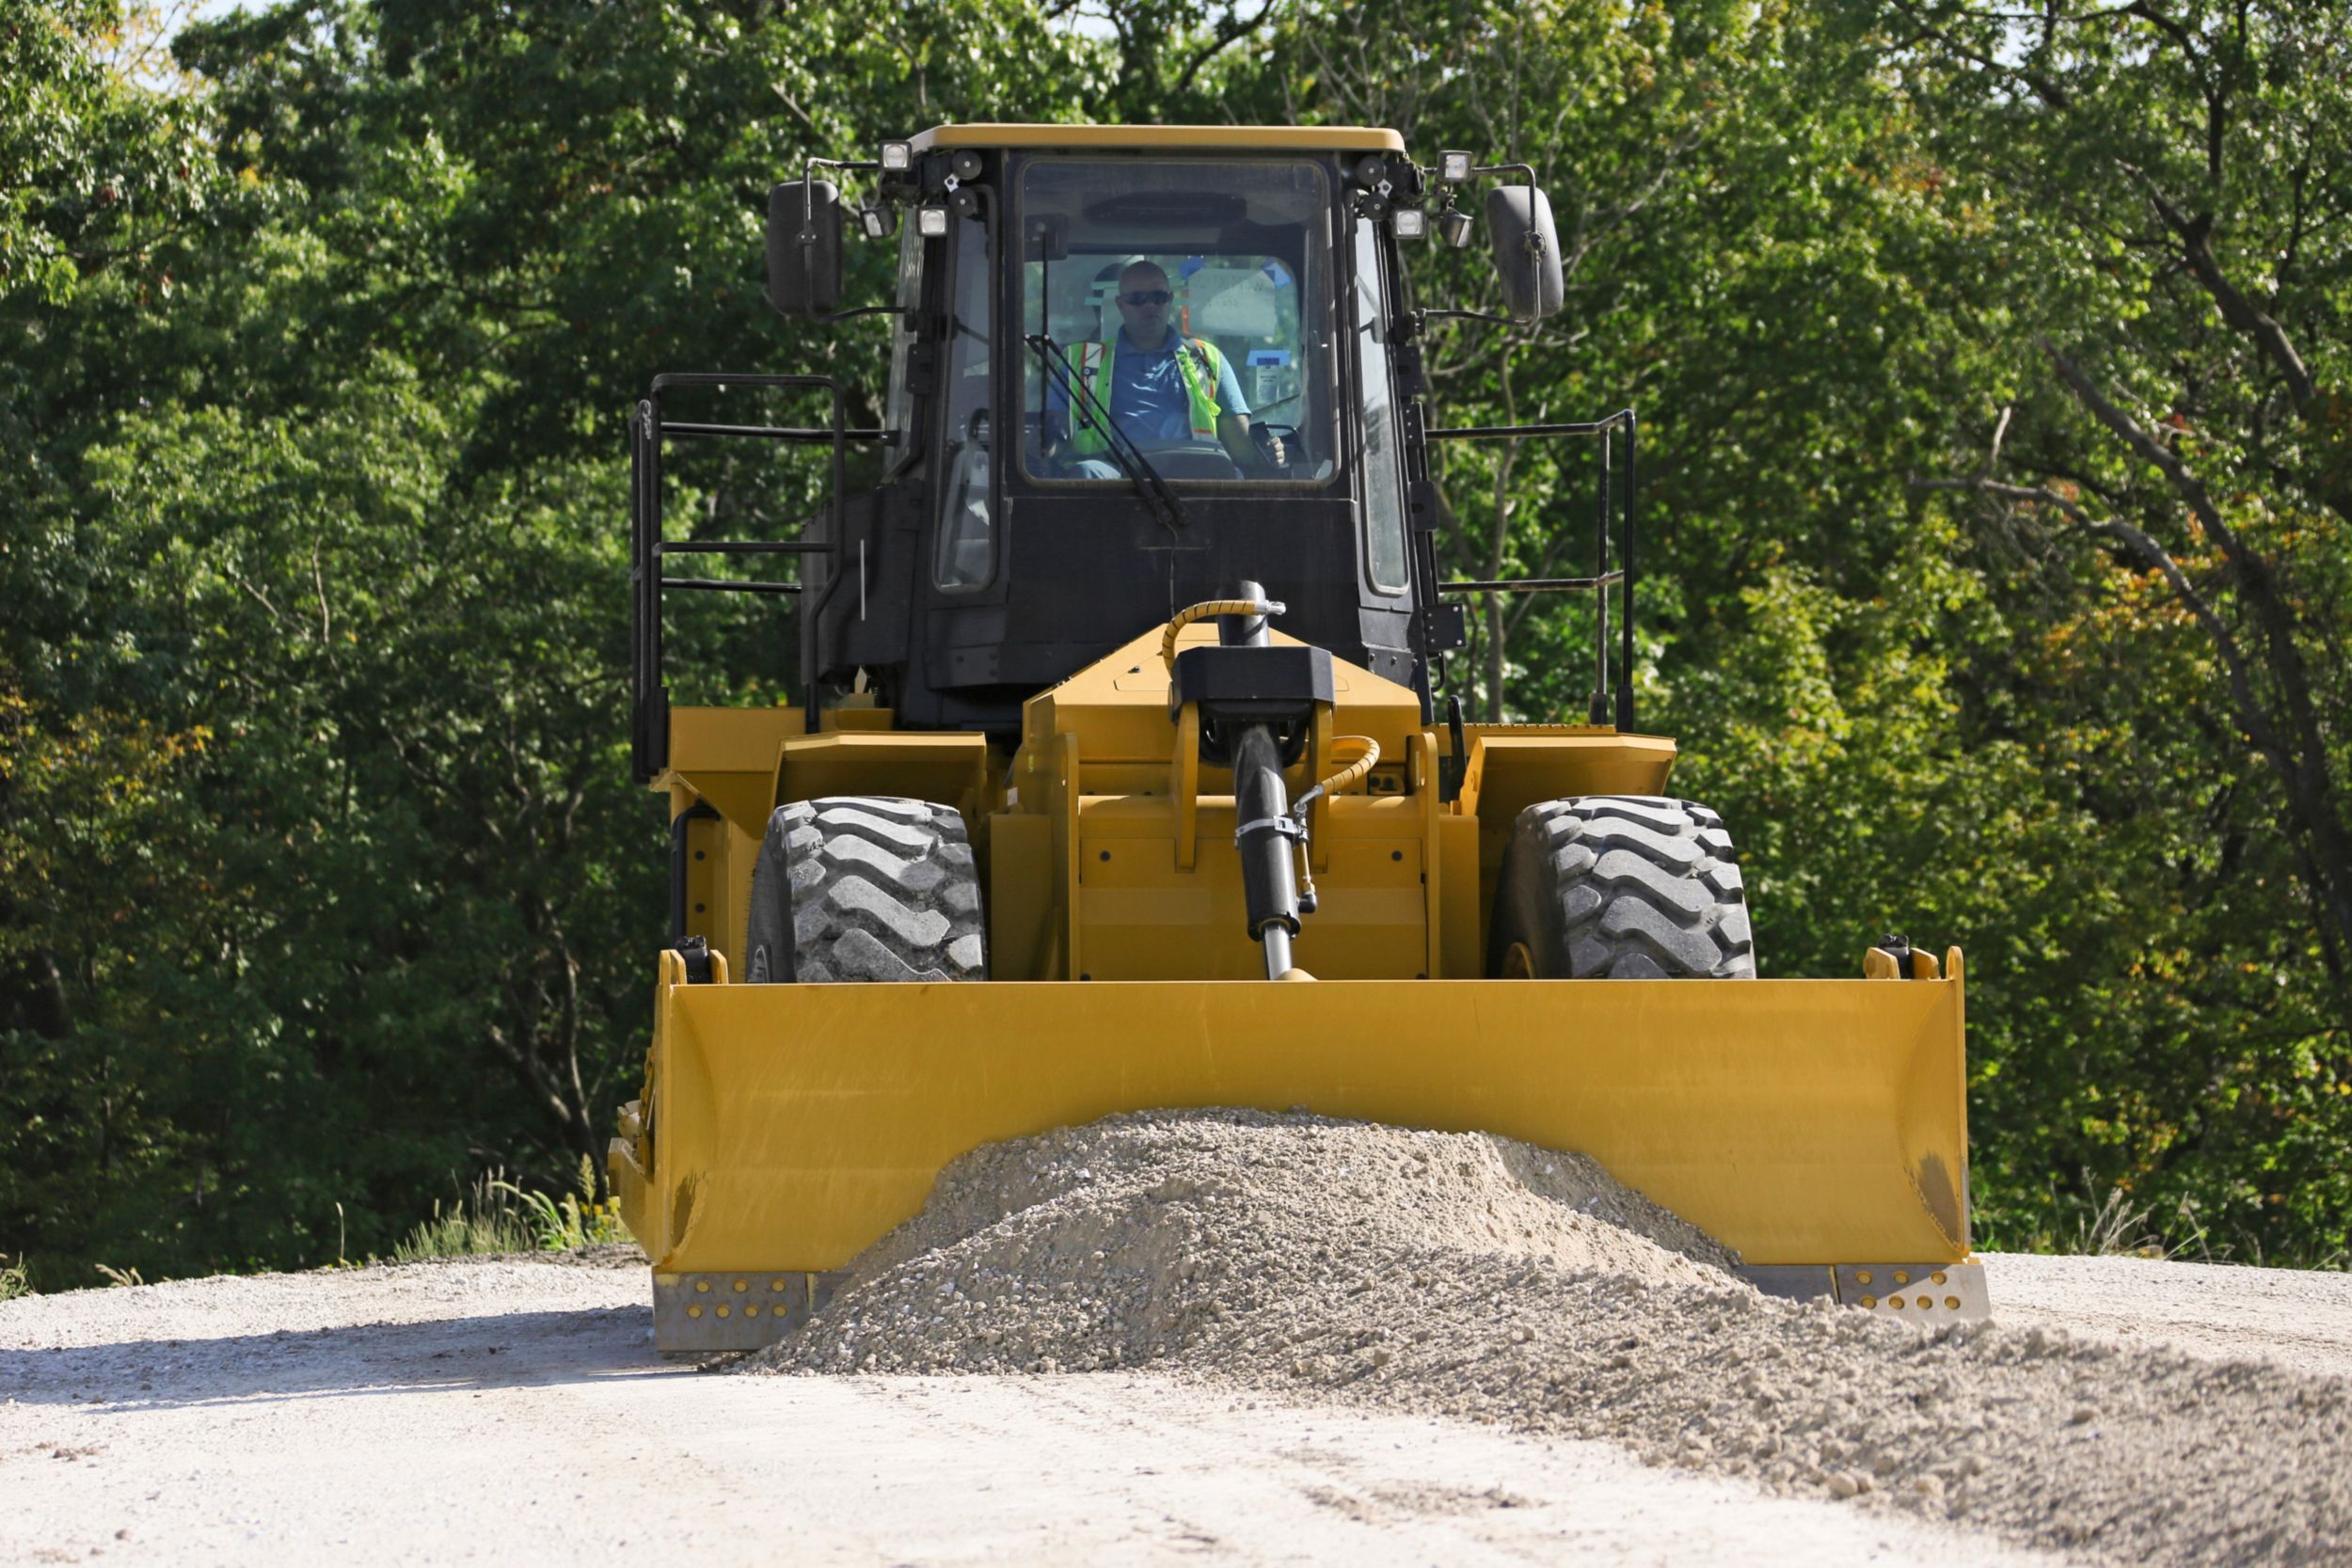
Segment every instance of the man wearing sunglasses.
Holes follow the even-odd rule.
[[[1165,270],[1140,258],[1122,269],[1116,299],[1123,326],[1109,341],[1078,345],[1070,356],[1073,370],[1130,438],[1146,448],[1177,444],[1220,445],[1244,473],[1279,470],[1286,460],[1281,441],[1268,430],[1252,436],[1248,408],[1232,366],[1214,343],[1172,331],[1168,319],[1174,300]],[[1077,477],[1117,477],[1118,470],[1100,457],[1110,446],[1106,436],[1083,417],[1072,421],[1063,398],[1054,397],[1053,414],[1074,426],[1062,449]]]

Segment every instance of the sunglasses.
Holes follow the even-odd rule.
[[[1147,290],[1128,293],[1119,296],[1123,303],[1137,307],[1168,304],[1173,297],[1171,292],[1167,290]]]

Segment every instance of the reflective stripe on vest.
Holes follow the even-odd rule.
[[[1224,368],[1223,356],[1214,344],[1196,339],[1181,339],[1175,357],[1186,390],[1191,434],[1196,440],[1216,441],[1219,411],[1216,397]],[[1116,340],[1111,341],[1078,345],[1078,373],[1104,410],[1112,407]],[[1107,451],[1109,442],[1081,408],[1073,411],[1073,453],[1083,456]]]

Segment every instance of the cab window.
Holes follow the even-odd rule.
[[[1328,183],[1320,166],[1307,160],[1251,161],[1053,158],[1028,162],[1019,181],[1022,277],[1024,467],[1029,478],[1049,483],[1124,484],[1096,417],[1105,412],[1170,483],[1325,483],[1337,471],[1336,406],[1332,377]],[[1279,436],[1283,461],[1274,465],[1263,439],[1238,451],[1230,416]]]
[[[896,470],[914,456],[913,398],[908,373],[910,354],[915,342],[915,325],[921,303],[925,244],[912,222],[903,226],[895,300],[898,312],[893,324],[889,375],[882,424],[886,468]]]
[[[942,589],[969,589],[987,583],[993,571],[994,536],[991,498],[993,430],[991,411],[989,303],[992,272],[988,224],[977,219],[958,220],[943,397],[945,483],[941,487],[934,579]]]
[[[1367,219],[1357,219],[1352,309],[1361,386],[1363,446],[1361,465],[1367,531],[1366,562],[1375,588],[1400,593],[1406,585],[1406,531],[1398,427],[1389,341],[1390,333],[1381,284],[1381,256],[1376,227]]]

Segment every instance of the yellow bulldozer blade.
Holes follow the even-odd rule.
[[[688,986],[678,956],[665,953],[647,1088],[612,1146],[612,1173],[627,1221],[655,1264],[658,1340],[666,1351],[767,1343],[822,1299],[824,1278],[921,1208],[941,1167],[975,1147],[1132,1110],[1236,1105],[1457,1132],[1484,1131],[1596,1158],[1616,1178],[1738,1250],[1748,1264],[1840,1269],[1843,1292],[1879,1307],[1871,1268],[1934,1271],[1939,1307],[1947,1275],[1979,1289],[1968,1256],[1962,971],[1955,949],[1941,978],[1829,980],[1168,982]]]

